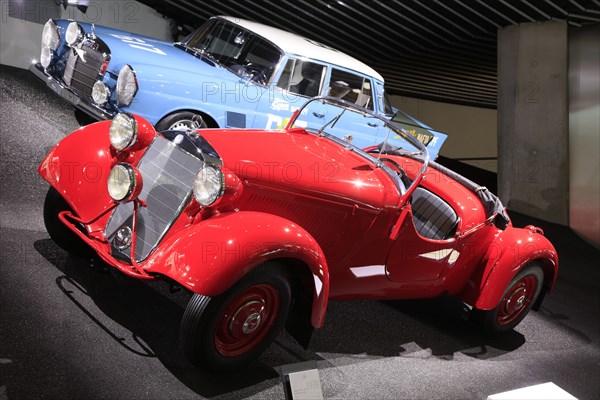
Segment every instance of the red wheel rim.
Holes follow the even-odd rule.
[[[280,306],[280,299],[277,290],[269,284],[258,284],[247,289],[238,295],[228,304],[218,320],[215,333],[215,343],[218,353],[226,357],[234,357],[244,354],[253,349],[262,342],[271,330],[279,314]]]
[[[527,310],[535,295],[538,283],[536,277],[532,275],[528,275],[515,282],[501,300],[497,314],[497,322],[501,327],[512,323],[522,317]]]

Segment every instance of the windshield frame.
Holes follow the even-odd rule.
[[[381,168],[394,180],[402,197],[400,206],[404,204],[420,183],[427,169],[430,157],[426,146],[415,137],[403,131],[391,121],[370,110],[347,101],[336,97],[324,96],[318,96],[310,99],[302,105],[299,109],[295,111],[285,129],[291,129],[304,110],[310,103],[314,102],[329,103],[341,107],[340,112],[334,119],[339,117],[348,109],[361,113],[366,117],[371,117],[380,120],[389,131],[376,158],[369,152],[326,132],[326,127],[321,130],[306,129],[307,132],[327,138],[364,158],[373,164],[375,168]],[[398,175],[380,160],[388,140],[390,130],[400,136],[420,151],[423,164],[416,177],[408,188],[405,187]]]

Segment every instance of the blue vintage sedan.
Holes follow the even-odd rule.
[[[387,100],[382,76],[370,67],[343,53],[322,44],[291,33],[261,24],[236,18],[221,16],[212,18],[180,42],[171,43],[108,28],[64,20],[50,20],[44,25],[40,60],[29,69],[53,90],[78,108],[98,119],[111,118],[119,112],[135,113],[147,119],[159,130],[171,130],[206,127],[282,129],[293,114],[309,97],[328,95],[342,99],[389,118],[395,113]],[[331,120],[331,131],[360,148],[383,142],[388,132],[378,121],[354,110],[349,111],[342,125]],[[409,116],[403,114],[394,118],[407,132],[415,134],[426,144],[432,158],[436,157],[447,135],[433,130]],[[315,109],[300,116],[296,125],[321,126],[328,121],[328,116],[338,115],[340,110],[329,110],[324,103],[322,109]]]

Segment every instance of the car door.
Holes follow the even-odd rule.
[[[271,89],[263,93],[258,101],[255,118],[251,126],[258,129],[280,129],[284,128],[294,112],[298,109],[311,97],[322,95],[324,88],[325,79],[328,73],[327,65],[313,60],[296,57],[289,57],[285,63],[283,69],[272,84]],[[321,111],[303,112],[296,125],[304,127],[312,125],[323,126],[326,115]]]
[[[398,236],[388,256],[386,263],[386,268],[389,279],[399,282],[408,283],[410,287],[423,289],[432,286],[445,268],[452,266],[459,256],[455,234],[458,227],[459,217],[455,210],[439,196],[426,188],[420,186],[413,192],[410,202],[411,211],[404,220]]]

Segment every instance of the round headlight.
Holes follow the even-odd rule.
[[[117,101],[122,105],[129,106],[138,90],[137,78],[135,73],[131,66],[126,65],[121,68],[118,76],[116,90],[117,97]]]
[[[134,117],[127,113],[118,113],[112,120],[109,130],[109,134],[111,145],[117,150],[123,150],[134,145],[137,138],[137,123]]]
[[[107,86],[101,81],[97,81],[93,86],[92,91],[92,98],[94,102],[100,105],[106,103],[110,95],[110,92]]]
[[[193,189],[194,197],[199,204],[203,206],[208,206],[212,204],[223,195],[224,189],[224,178],[221,170],[211,165],[205,165],[197,174],[194,182]]]
[[[44,68],[48,68],[50,65],[52,61],[54,52],[49,48],[47,47],[42,47],[41,52],[40,59],[40,63]]]
[[[107,186],[109,194],[115,201],[120,202],[130,201],[136,198],[141,191],[142,186],[141,175],[130,164],[124,163],[119,163],[114,166],[109,175]]]
[[[83,39],[84,33],[81,27],[76,21],[72,21],[68,26],[65,35],[65,40],[68,45],[72,46],[76,44]]]
[[[52,19],[49,19],[44,26],[42,34],[42,38],[41,43],[42,50],[46,47],[53,51],[57,50],[60,40],[60,34],[57,26]]]

